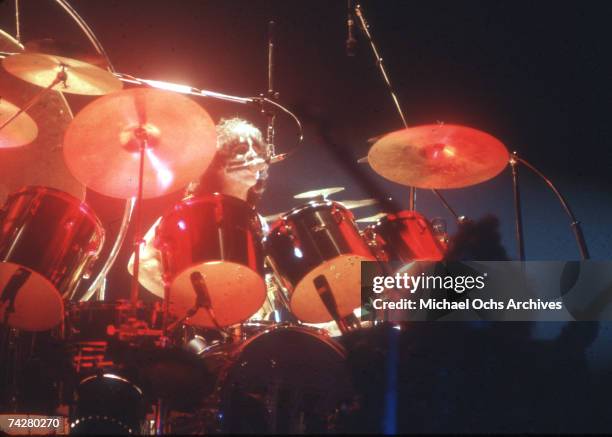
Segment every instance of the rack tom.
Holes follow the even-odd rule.
[[[327,282],[340,317],[346,317],[361,305],[361,267],[360,262],[375,259],[367,243],[362,239],[351,212],[339,203],[328,200],[316,200],[291,210],[272,225],[270,233],[266,239],[265,246],[270,263],[289,293],[291,310],[300,321],[311,323],[321,323],[331,321],[333,317],[324,303],[314,280],[324,276]]]
[[[242,322],[255,313],[265,301],[266,289],[263,274],[263,256],[261,223],[254,209],[243,200],[216,193],[208,196],[186,199],[176,204],[170,212],[163,217],[156,232],[155,245],[161,252],[163,276],[170,289],[169,309],[174,316],[183,317],[191,310],[202,304],[202,300],[209,300],[218,325],[226,326]],[[208,311],[200,307],[186,322],[194,325],[211,327],[215,325]],[[199,284],[194,284],[194,274],[200,278]]]
[[[83,277],[87,276],[102,248],[105,234],[99,219],[86,204],[66,193],[49,187],[32,186],[25,188],[9,197],[0,215],[0,320],[15,328],[34,331],[48,330],[59,324],[63,317],[63,299],[73,298]]]
[[[445,250],[443,245],[435,235],[430,222],[423,216],[415,211],[404,210],[394,214],[389,214],[382,218],[375,224],[367,228],[364,232],[365,238],[377,253],[377,257],[382,261],[399,261],[405,263],[416,261],[438,261],[443,259]]]

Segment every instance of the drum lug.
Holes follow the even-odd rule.
[[[332,216],[336,222],[338,224],[342,223],[344,219],[344,214],[338,209],[334,206],[333,210],[332,211]]]

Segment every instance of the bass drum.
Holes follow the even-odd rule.
[[[72,299],[81,280],[88,275],[103,246],[105,233],[97,216],[85,203],[64,192],[47,187],[31,186],[11,195],[0,213],[0,291],[0,317],[12,327],[32,331],[48,330],[59,324],[63,317],[63,299]]]
[[[344,349],[320,330],[285,324],[272,326],[259,332],[237,346],[235,350],[229,353],[229,360],[220,374],[218,392],[219,407],[217,431],[224,433],[292,434],[297,433],[317,434],[329,431],[329,419],[341,403],[352,396],[352,383],[346,365],[346,354]]]
[[[145,398],[141,389],[123,377],[110,373],[106,373],[99,375],[93,375],[82,380],[77,390],[77,401],[71,417],[70,434],[94,434],[98,435],[121,434],[132,434],[141,435],[144,425],[146,413]]]

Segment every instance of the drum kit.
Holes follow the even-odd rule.
[[[161,255],[162,292],[147,285],[153,282],[139,264],[142,222],[141,201],[183,189],[206,170],[216,153],[215,125],[206,110],[184,94],[212,97],[243,103],[251,100],[112,72],[103,56],[93,56],[72,45],[43,40],[22,47],[4,33],[0,109],[0,148],[22,150],[2,183],[8,195],[0,214],[0,318],[4,332],[2,357],[9,383],[1,401],[6,412],[21,409],[23,341],[47,334],[63,345],[72,365],[52,406],[53,412],[67,404],[72,432],[119,432],[124,433],[280,431],[291,432],[321,432],[329,430],[331,412],[351,396],[351,380],[345,368],[342,335],[356,329],[367,329],[357,317],[361,303],[360,265],[362,261],[442,260],[448,243],[444,228],[411,208],[356,220],[351,210],[377,204],[375,199],[336,201],[329,198],[344,188],[334,187],[295,195],[306,204],[262,219],[247,202],[221,193],[185,198],[166,211],[155,230],[154,245]],[[436,190],[467,187],[491,179],[517,160],[497,138],[478,130],[448,123],[403,128],[378,138],[371,147],[366,161],[378,175],[406,187]],[[114,303],[92,298],[91,290],[83,290],[83,280],[95,274],[93,267],[109,240],[100,220],[79,194],[78,183],[105,196],[134,201],[136,234],[131,299]],[[97,97],[71,120],[62,93]],[[153,305],[144,304],[139,295],[139,282],[163,299]],[[36,182],[15,186],[25,180],[16,174],[26,172]],[[63,138],[50,147],[49,135]],[[33,162],[47,160],[50,166],[43,168]],[[330,335],[329,323],[339,327]],[[580,234],[577,220],[571,226]]]

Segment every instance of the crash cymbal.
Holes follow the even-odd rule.
[[[36,105],[32,106],[27,113],[34,121],[38,127],[38,136],[26,147],[0,148],[0,205],[4,203],[9,194],[17,191],[24,186],[42,186],[54,188],[66,192],[81,200],[85,199],[85,187],[73,177],[65,164],[61,146],[63,135],[72,117],[72,113],[62,93],[51,92],[42,96]],[[19,79],[0,67],[0,96],[18,107],[23,107],[40,91],[38,87]],[[15,39],[0,29],[0,51],[9,52],[21,52],[23,49]],[[8,130],[17,119],[4,128]]]
[[[122,82],[108,71],[90,63],[67,57],[51,54],[26,52],[9,56],[3,59],[2,63],[6,71],[25,81],[43,88],[50,86],[58,76],[58,73],[64,72],[66,76],[62,82],[54,86],[53,89],[60,92],[84,95],[101,95],[122,89]]]
[[[377,213],[377,214],[370,216],[362,218],[356,220],[357,223],[372,223],[376,222],[387,215],[388,214],[382,213]]]
[[[26,113],[24,112],[0,130],[0,148],[10,148],[23,146],[28,144],[35,140],[38,134],[38,128],[35,121]],[[18,107],[6,100],[0,97],[0,127],[16,113],[20,110]]]
[[[68,167],[76,178],[93,190],[112,197],[127,199],[137,195],[139,167],[139,146],[141,137],[147,139],[144,169],[144,198],[152,198],[181,189],[191,181],[197,180],[211,162],[216,152],[216,137],[215,126],[209,114],[198,104],[183,95],[155,89],[135,88],[116,92],[99,98],[82,109],[69,126],[64,137],[64,156]]]
[[[509,154],[503,143],[487,133],[467,127],[456,125],[432,124],[403,129],[385,135],[372,146],[368,155],[368,162],[378,174],[392,181],[408,186],[439,189],[460,188],[480,183],[492,178],[501,172],[508,164]]]
[[[359,200],[335,201],[341,204],[346,208],[350,210],[364,207],[373,205],[379,202],[375,199],[363,199]],[[278,213],[266,216],[263,218],[268,222],[272,222],[280,218],[288,212],[286,211],[284,212]]]
[[[292,196],[296,199],[306,199],[320,197],[326,197],[339,192],[340,192],[346,189],[343,187],[329,187],[331,188],[326,188],[308,191]]]

